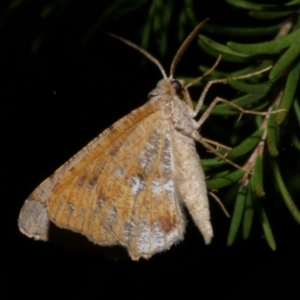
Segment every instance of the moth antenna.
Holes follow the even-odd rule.
[[[175,55],[171,64],[170,71],[170,78],[173,78],[175,68],[182,55],[188,47],[191,42],[195,37],[200,29],[209,19],[210,18],[207,18],[202,21],[202,22],[198,24],[183,42]]]
[[[107,33],[108,34],[113,37],[121,41],[131,47],[135,49],[146,57],[151,61],[158,67],[162,74],[165,80],[166,78],[167,80],[167,76],[164,69],[159,61],[153,56],[148,52],[132,42],[115,34]]]

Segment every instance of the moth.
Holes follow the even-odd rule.
[[[122,38],[114,36],[125,43],[138,50],[157,65],[164,77],[149,94],[147,102],[119,120],[99,135],[58,169],[31,193],[21,209],[18,221],[19,230],[30,238],[47,241],[49,237],[49,226],[51,222],[62,228],[80,233],[96,244],[104,246],[119,245],[126,247],[132,260],[149,259],[153,254],[166,250],[183,239],[185,228],[185,219],[182,208],[184,204],[202,234],[206,244],[210,243],[213,236],[205,179],[200,160],[195,148],[195,141],[199,141],[207,147],[210,147],[199,134],[199,128],[208,116],[216,101],[210,105],[206,112],[198,120],[194,119],[199,113],[204,97],[200,97],[199,104],[194,108],[184,81],[173,78],[175,67],[184,51],[206,20],[204,20],[190,33],[177,52],[171,65],[170,76],[167,76],[160,63],[151,55],[136,45]]]

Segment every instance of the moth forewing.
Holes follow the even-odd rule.
[[[48,240],[49,220],[47,210],[49,199],[53,189],[63,176],[68,171],[77,164],[92,150],[100,143],[104,140],[106,144],[110,142],[108,141],[118,134],[118,127],[127,126],[123,124],[127,123],[129,127],[131,123],[138,122],[144,118],[154,110],[152,105],[146,105],[143,106],[131,112],[131,113],[117,121],[98,136],[76,154],[59,168],[50,176],[39,185],[29,196],[25,202],[19,214],[18,223],[20,231],[24,234],[31,238],[44,240]],[[109,134],[110,138],[106,139]]]
[[[51,220],[59,226],[80,232],[96,243],[102,245],[109,245],[120,244],[126,246],[132,258],[149,257],[154,253],[168,248],[175,242],[182,239],[184,229],[182,217],[177,198],[174,181],[172,177],[174,164],[173,162],[170,138],[170,122],[165,117],[165,112],[162,106],[169,105],[162,99],[157,102],[153,102],[149,105],[160,109],[149,110],[149,114],[137,123],[128,122],[125,127],[117,128],[119,135],[104,148],[101,143],[91,151],[58,182],[51,195],[48,207],[48,213]]]

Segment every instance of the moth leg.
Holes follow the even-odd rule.
[[[213,66],[202,75],[199,77],[198,77],[186,85],[184,91],[184,100],[189,107],[193,109],[193,111],[195,111],[192,100],[191,99],[188,90],[188,88],[198,83],[199,82],[205,77],[215,70],[219,63],[221,59],[222,55],[219,55]],[[199,102],[201,98],[203,98],[200,107],[198,110],[199,111],[202,105],[204,99],[209,88],[210,87],[208,87],[204,95],[204,90],[203,92],[200,99],[199,100],[197,106],[199,105]],[[196,116],[198,114],[193,114],[192,117]],[[202,96],[203,94],[203,97]]]
[[[225,99],[218,97],[216,97],[208,107],[197,122],[198,128],[202,127],[201,126],[206,120],[209,116],[211,112],[218,102],[222,102],[227,104],[233,107],[239,111],[241,112],[240,116],[238,120],[241,118],[242,114],[249,114],[265,116],[270,114],[274,114],[286,110],[282,109],[272,111],[260,112],[251,110],[247,110]]]
[[[226,155],[224,155],[219,152],[207,142],[206,143],[206,139],[201,136],[198,131],[195,131],[193,136],[195,140],[196,140],[201,144],[207,149],[211,152],[213,153],[221,159],[226,162],[238,169],[242,170],[247,173],[252,174],[252,173],[246,170],[242,167],[236,164],[230,160],[226,158]]]
[[[197,116],[203,104],[203,103],[208,91],[212,85],[218,83],[227,84],[228,80],[228,78],[224,78],[222,79],[218,79],[207,82],[207,83],[200,97],[194,110],[194,115],[193,117]],[[234,80],[243,79],[251,77],[265,72],[271,69],[273,67],[271,66],[268,67],[263,69],[255,72],[244,75],[233,77]],[[228,101],[226,100],[229,105],[230,105]]]
[[[203,140],[209,144],[216,146],[216,150],[218,150],[218,148],[222,148],[229,151],[233,149],[232,148],[228,146],[212,140],[202,137]]]
[[[208,193],[219,205],[226,216],[226,217],[230,218],[230,214],[228,212],[226,208],[220,199],[216,194],[212,192],[208,192]]]
[[[203,114],[197,123],[198,128],[202,127],[201,126],[205,121],[207,119],[211,112],[218,102],[221,102],[226,103],[231,106],[235,108],[241,112],[241,116],[243,114],[249,114],[266,116],[266,115],[278,113],[280,111],[286,111],[283,109],[275,110],[273,111],[259,112],[245,109],[225,99],[218,97],[216,97],[209,106]],[[195,131],[194,136],[195,139],[200,143],[207,149],[219,157],[223,160],[235,167],[244,171],[247,173],[251,174],[251,172],[248,172],[243,168],[226,158],[226,156],[220,153],[213,147],[210,144],[214,145],[219,146],[218,143],[207,140],[200,135],[198,131]]]

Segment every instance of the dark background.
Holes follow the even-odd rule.
[[[82,38],[99,14],[107,8],[111,1],[93,1],[89,4],[76,0],[63,15],[51,21],[42,20],[39,14],[42,7],[51,1],[32,2],[28,5],[2,16],[0,51],[0,70],[1,86],[0,90],[1,134],[1,195],[3,228],[2,241],[2,261],[1,272],[5,278],[1,282],[1,293],[7,298],[17,296],[46,299],[70,296],[76,298],[129,297],[133,299],[171,297],[176,296],[204,298],[218,295],[230,299],[236,296],[245,298],[256,297],[265,298],[283,292],[286,300],[296,294],[299,279],[296,272],[299,267],[299,228],[286,211],[272,219],[277,246],[276,252],[272,252],[265,241],[259,223],[254,229],[248,242],[239,238],[232,247],[226,247],[226,243],[229,221],[216,205],[212,203],[212,219],[215,235],[211,246],[205,246],[202,237],[189,217],[184,241],[165,252],[155,255],[148,261],[142,259],[138,263],[124,257],[116,260],[114,255],[104,253],[97,248],[96,252],[72,251],[51,243],[33,241],[19,233],[17,223],[19,211],[24,201],[34,188],[57,168],[108,126],[135,108],[145,103],[147,95],[161,77],[156,66],[142,58],[140,54],[103,33],[110,31],[140,44],[139,34],[147,15],[147,6],[136,12],[118,19],[108,18],[87,45],[81,45]],[[206,1],[205,5],[195,8],[198,21],[210,16],[212,23],[246,26],[261,22],[247,17],[246,13],[233,10],[221,1]],[[197,67],[201,62],[194,43],[179,64],[177,73],[197,77]],[[167,70],[173,56],[180,44],[176,37],[177,21],[174,17],[166,56],[160,59]],[[33,41],[42,32],[46,33],[39,52],[33,54],[30,50]],[[150,52],[160,58],[154,38],[150,42]],[[201,58],[209,65],[213,60],[204,54]],[[3,13],[6,2],[0,6]],[[202,129],[209,134],[209,129]]]

